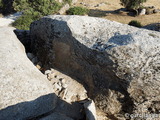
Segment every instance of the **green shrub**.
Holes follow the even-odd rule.
[[[148,0],[120,0],[122,5],[129,10],[136,10],[140,8],[142,3],[146,2]]]
[[[62,0],[65,2],[63,3],[68,3],[70,6],[72,2],[72,0]]]
[[[139,21],[133,20],[131,21],[130,21],[128,25],[134,26],[137,27],[142,27],[141,23]]]
[[[66,13],[69,15],[83,15],[88,14],[89,10],[87,8],[79,7],[73,7],[69,9],[69,11],[68,9]]]
[[[29,9],[29,2],[28,4],[27,0],[14,0],[13,5],[13,6],[16,11],[20,11],[23,12],[28,9]]]
[[[0,9],[4,8],[3,7],[3,0],[0,0]]]
[[[31,15],[23,15],[17,19],[12,25],[18,29],[27,30],[29,30],[30,24],[35,20],[37,20]]]
[[[47,15],[52,14],[56,12],[60,9],[61,5],[57,2],[54,0],[14,0],[13,6],[16,11],[20,11],[24,13],[24,14],[27,13],[27,14],[29,13],[36,12],[34,11],[38,12],[43,15]]]
[[[31,23],[36,20],[44,16],[49,15],[55,13],[61,8],[61,4],[57,2],[54,0],[14,0],[13,5],[13,6],[16,11],[20,11],[23,12],[23,15],[12,24],[15,27],[19,29],[21,29],[28,30]]]
[[[11,14],[9,13],[14,13],[15,12],[12,5],[14,0],[0,0],[0,12],[4,15]]]

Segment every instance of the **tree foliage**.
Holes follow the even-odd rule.
[[[122,5],[129,10],[135,10],[139,9],[142,5],[142,3],[146,2],[148,0],[120,0]]]
[[[12,5],[14,0],[0,0],[0,12],[5,15],[15,12],[13,6]]]
[[[28,13],[26,14],[30,14],[34,12],[38,12],[38,13],[43,15],[47,15],[55,13],[59,8],[60,10],[61,5],[57,2],[54,0],[14,0],[13,6],[16,11],[20,11],[24,13],[24,14]]]
[[[3,0],[0,0],[0,9],[4,8],[3,7]]]
[[[37,20],[35,19],[37,18],[32,15],[23,15],[15,21],[12,25],[16,27],[18,29],[29,30],[29,27],[31,23],[35,20]]]
[[[40,17],[56,13],[59,10],[61,6],[62,5],[54,0],[14,0],[13,5],[13,6],[16,11],[20,11],[24,14],[22,16],[13,23],[13,27],[14,26],[19,29],[29,29],[29,27],[31,23],[32,22],[40,18]]]

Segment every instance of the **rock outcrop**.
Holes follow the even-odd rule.
[[[56,95],[54,94],[51,86],[47,80],[47,79],[30,61],[27,57],[23,46],[17,38],[13,31],[14,29],[15,28],[3,27],[0,30],[1,35],[0,36],[0,96],[0,120],[21,120],[33,118],[50,112],[51,111],[56,107],[57,99]]]
[[[103,111],[109,119],[118,119],[125,118],[125,113],[134,114],[149,114],[153,113],[158,114],[160,95],[159,89],[160,73],[159,65],[160,63],[160,57],[159,53],[160,47],[160,36],[158,32],[141,29],[103,19],[83,16],[48,16],[32,23],[30,32],[32,40],[32,46],[33,52],[43,64],[43,67],[47,69],[54,68],[58,69],[75,79],[85,87],[90,98],[94,99],[97,108]]]

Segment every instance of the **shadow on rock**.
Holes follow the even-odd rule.
[[[30,48],[31,43],[30,32],[27,30],[23,30],[15,29],[14,32],[15,33],[17,37],[21,42],[24,46],[26,51],[26,53],[31,52],[31,46]]]
[[[148,25],[142,27],[149,30],[159,31],[160,33],[160,23],[154,23],[152,24],[150,24]]]
[[[0,110],[0,120],[48,120],[52,119],[59,120],[74,120],[74,119],[78,120],[82,120],[84,119],[83,106],[79,103],[77,102],[70,104],[64,101],[57,97],[57,101],[53,101],[54,100],[55,96],[55,94],[49,94],[40,97],[32,101],[28,101],[16,104]],[[53,107],[54,108],[53,109],[46,113],[45,112],[48,107],[47,106],[54,106]],[[53,105],[53,102],[56,102],[56,106]],[[35,116],[36,113],[39,116]],[[42,111],[43,109],[43,113]],[[52,100],[52,103],[51,101]]]

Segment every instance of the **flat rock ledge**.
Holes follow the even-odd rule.
[[[160,82],[160,57],[159,53],[160,47],[160,36],[159,32],[151,31],[137,28],[111,21],[103,19],[84,16],[65,16],[57,15],[55,16],[47,16],[39,20],[32,23],[30,32],[32,41],[31,47],[33,52],[42,63],[43,67],[46,69],[55,68],[59,70],[73,78],[83,85],[87,91],[88,96],[93,99],[96,105],[96,108],[104,112],[109,119],[126,119],[125,113],[134,114],[149,114],[153,113],[157,114],[160,107],[160,90],[159,86]]]

